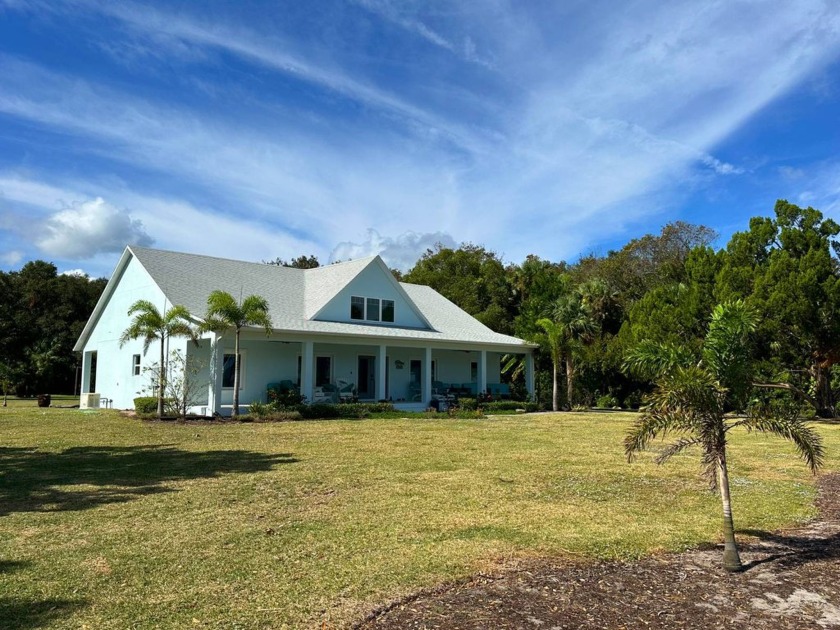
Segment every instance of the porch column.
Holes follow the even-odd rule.
[[[428,406],[432,398],[432,347],[425,347],[425,359],[423,365],[422,396],[421,402]]]
[[[479,352],[478,375],[477,394],[480,395],[486,392],[487,388],[487,353],[484,349]]]
[[[222,397],[223,366],[224,352],[221,335],[215,334],[211,340],[211,354],[210,377],[208,400],[208,414],[212,415],[216,413],[221,413]]]
[[[376,363],[377,374],[376,377],[376,399],[377,401],[386,399],[386,388],[387,362],[386,353],[387,349],[385,345],[380,345],[378,348],[378,353]]]
[[[314,342],[310,341],[301,342],[301,378],[300,391],[301,395],[305,396],[308,403],[312,403],[314,391]]]
[[[534,358],[533,351],[528,351],[525,355],[525,383],[527,392],[533,400],[535,393],[535,379]]]
[[[82,394],[90,392],[90,385],[91,353],[83,350],[82,357],[83,355],[82,364],[81,386],[80,393]]]

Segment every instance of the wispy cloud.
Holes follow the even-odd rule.
[[[433,249],[439,244],[445,247],[456,247],[457,243],[450,234],[440,232],[421,234],[413,232],[408,232],[392,237],[384,237],[374,229],[369,229],[364,240],[360,242],[354,242],[348,241],[340,243],[333,249],[330,255],[330,261],[337,261],[355,259],[379,254],[388,265],[402,271],[408,271],[427,250]]]
[[[181,236],[172,215],[182,213],[212,233],[214,245],[231,237],[256,242],[263,258],[312,252],[340,257],[386,251],[398,267],[436,235],[483,243],[515,260],[531,252],[555,258],[574,255],[653,216],[667,216],[694,189],[743,178],[755,168],[721,152],[721,144],[757,114],[839,56],[840,16],[832,4],[819,0],[782,4],[765,0],[707,4],[642,1],[626,12],[614,11],[608,3],[514,6],[502,1],[460,5],[362,0],[350,5],[338,2],[310,22],[266,4],[258,20],[242,17],[247,7],[214,4],[215,11],[83,0],[29,4],[33,21],[50,12],[68,21],[107,17],[93,39],[100,54],[144,60],[159,73],[145,90],[127,88],[131,81],[107,81],[107,73],[69,72],[21,55],[0,57],[0,113],[58,138],[54,153],[73,163],[89,161],[127,182],[80,180],[72,166],[42,169],[4,185],[55,213],[67,204],[90,203],[98,197],[129,212],[160,245],[194,249],[203,246]],[[233,99],[217,74],[247,98]],[[270,238],[293,250],[266,251]],[[168,59],[180,63],[176,71],[166,68]],[[5,6],[21,11],[21,0]]]

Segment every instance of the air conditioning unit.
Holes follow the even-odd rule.
[[[80,409],[96,409],[100,408],[100,399],[101,395],[98,393],[82,393],[80,399]]]

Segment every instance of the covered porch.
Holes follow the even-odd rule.
[[[423,410],[437,397],[454,393],[474,397],[480,392],[495,391],[503,394],[505,386],[501,382],[501,357],[511,351],[525,356],[526,390],[533,395],[534,371],[532,352],[521,348],[492,348],[460,344],[456,347],[405,340],[327,338],[316,339],[290,335],[266,337],[255,333],[242,335],[240,351],[240,413],[245,413],[252,402],[268,402],[268,389],[270,385],[296,389],[309,402],[337,402],[341,400],[388,401],[403,410]],[[207,413],[231,414],[233,399],[233,338],[229,336],[214,336],[211,343],[193,351],[206,353],[208,387],[206,405]]]

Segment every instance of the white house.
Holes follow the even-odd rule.
[[[153,343],[144,356],[142,340],[131,341],[120,347],[119,338],[132,319],[126,314],[133,303],[142,298],[160,306],[161,313],[175,304],[185,306],[199,322],[206,309],[208,294],[219,289],[239,298],[254,294],[267,298],[274,329],[269,337],[260,329],[242,330],[240,404],[245,406],[254,401],[265,401],[268,384],[291,381],[309,401],[316,400],[325,387],[340,381],[354,384],[359,400],[391,400],[403,408],[426,407],[442,386],[474,392],[499,389],[501,356],[512,352],[525,356],[527,390],[533,394],[533,345],[514,337],[495,333],[429,287],[398,282],[379,256],[305,270],[131,246],[125,250],[74,349],[83,355],[82,394],[97,392],[118,408],[133,408],[133,400],[149,381],[142,367],[158,362],[160,348]],[[169,352],[177,350],[205,365],[200,378],[208,384],[196,406],[196,412],[230,414],[232,403],[234,338],[232,333],[204,335],[198,346],[180,337],[168,340]]]

